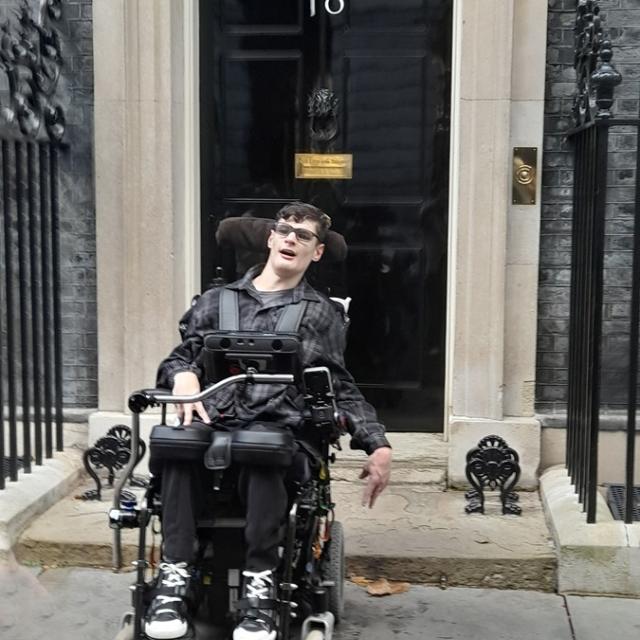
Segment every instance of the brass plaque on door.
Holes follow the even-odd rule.
[[[352,154],[329,154],[307,153],[295,153],[295,178],[300,179],[352,179],[353,158]]]
[[[525,205],[532,205],[536,203],[537,171],[537,147],[514,147],[513,152],[512,198],[512,204]]]

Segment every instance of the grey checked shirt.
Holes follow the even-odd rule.
[[[302,367],[326,366],[330,370],[339,408],[348,418],[352,449],[362,449],[368,454],[382,446],[389,446],[384,427],[378,420],[375,410],[363,397],[345,366],[343,357],[345,341],[342,317],[329,300],[318,293],[303,280],[291,291],[290,302],[295,303],[306,299],[307,307],[299,329]],[[304,405],[302,394],[291,385],[238,384],[223,389],[207,401],[205,409],[213,408],[225,417],[247,422],[260,418],[278,422],[293,429],[299,426]],[[185,328],[184,339],[159,366],[156,386],[172,389],[175,374],[182,371],[193,371],[202,381],[204,373],[201,364],[201,356],[205,334],[218,328],[220,287],[206,291],[180,321]],[[240,329],[247,331],[273,332],[286,303],[286,295],[267,299],[264,303],[252,283],[253,278],[260,273],[262,266],[253,267],[242,279],[225,287],[238,291]]]

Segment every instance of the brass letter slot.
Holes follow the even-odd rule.
[[[524,205],[532,205],[536,203],[537,169],[537,147],[514,147],[513,152],[512,198],[513,204]]]

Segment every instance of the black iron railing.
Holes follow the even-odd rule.
[[[63,447],[62,410],[62,374],[59,245],[58,162],[65,125],[62,109],[53,101],[61,66],[59,37],[51,22],[60,19],[60,2],[41,3],[40,15],[34,20],[26,3],[17,11],[15,23],[5,24],[0,35],[0,72],[5,74],[9,91],[0,97],[0,310],[0,489],[4,489],[6,477],[16,482],[20,467],[29,474],[33,462],[38,465]]]
[[[597,486],[599,423],[604,403],[611,410],[626,404],[625,522],[632,522],[637,403],[638,399],[638,348],[640,305],[640,191],[635,177],[635,200],[633,204],[632,254],[627,269],[631,273],[630,286],[616,286],[618,304],[624,304],[629,310],[618,323],[627,323],[627,329],[623,334],[628,353],[607,353],[607,332],[604,326],[605,293],[618,275],[618,270],[607,279],[605,257],[613,254],[607,250],[608,241],[612,236],[606,232],[611,225],[606,213],[610,206],[608,178],[612,136],[620,134],[629,139],[635,138],[635,159],[632,175],[637,177],[640,166],[638,138],[640,119],[613,119],[596,117],[593,123],[576,131],[570,136],[575,148],[573,225],[572,232],[572,269],[569,356],[567,460],[568,469],[587,514],[587,522],[595,522]],[[614,381],[608,380],[608,376],[615,373]]]
[[[596,521],[596,500],[598,489],[598,445],[600,418],[604,404],[609,408],[626,405],[626,455],[624,520],[631,523],[633,517],[637,392],[638,344],[638,325],[640,313],[640,196],[637,177],[640,164],[638,138],[640,119],[613,119],[611,113],[615,85],[620,83],[621,77],[611,64],[612,48],[604,33],[596,0],[579,0],[576,27],[576,73],[578,90],[574,106],[575,128],[567,135],[574,148],[574,202],[572,226],[572,255],[567,426],[567,467],[590,524]],[[625,222],[625,239],[633,237],[633,246],[627,264],[613,251],[620,194],[612,194],[617,186],[611,184],[610,160],[618,149],[612,141],[624,137],[626,153],[636,154],[624,170],[626,191],[635,193],[623,204],[632,215],[632,228]],[[604,298],[614,287],[618,305],[627,310],[616,329],[624,339],[624,347],[617,353],[607,351],[610,328],[602,312],[611,302]],[[627,327],[620,332],[620,324]]]

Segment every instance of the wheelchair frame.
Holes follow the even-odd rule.
[[[146,558],[146,528],[153,514],[153,505],[147,504],[146,498],[141,506],[121,501],[122,490],[138,461],[132,456],[114,487],[113,505],[109,513],[110,527],[114,530],[113,547],[113,567],[117,572],[122,566],[121,533],[122,528],[139,528],[138,547],[138,556],[134,563],[136,571],[136,582],[132,585],[133,621],[129,615],[128,621],[132,626],[133,635],[119,636],[139,640],[147,640],[142,628],[145,611],[145,597],[150,588],[145,579],[145,571],[149,564]],[[128,406],[132,413],[131,448],[136,451],[140,441],[140,414],[151,406],[160,406],[162,411],[161,422],[166,425],[166,404],[196,403],[205,400],[223,388],[239,383],[260,384],[295,384],[294,374],[270,373],[259,373],[251,369],[246,372],[228,377],[210,385],[196,395],[175,396],[163,390],[145,389],[135,392],[129,397]],[[336,619],[330,608],[341,611],[344,575],[344,555],[341,525],[332,519],[330,525],[336,527],[337,536],[334,542],[339,546],[337,557],[335,547],[332,556],[339,566],[338,578],[341,582],[323,580],[319,585],[304,585],[312,588],[312,593],[304,592],[307,598],[311,597],[311,614],[304,619],[301,630],[301,638],[317,638],[321,640],[331,640]],[[294,570],[299,566],[301,549],[296,549],[297,536],[304,510],[308,514],[318,505],[305,503],[302,491],[298,491],[289,510],[282,562],[283,570],[279,586],[279,617],[278,640],[289,640],[291,618],[296,616],[294,609],[298,606],[293,597],[298,585],[294,584]],[[325,437],[322,442],[324,450],[319,452],[322,458],[327,487],[329,483],[328,463],[336,458],[328,455],[330,437]],[[309,527],[317,527],[319,523],[317,514],[313,513],[315,520],[302,522],[309,539],[316,533]],[[326,560],[322,553],[331,553],[331,537],[315,559],[321,562]],[[328,512],[332,510],[333,504],[329,504]],[[310,560],[307,554],[303,559]]]

